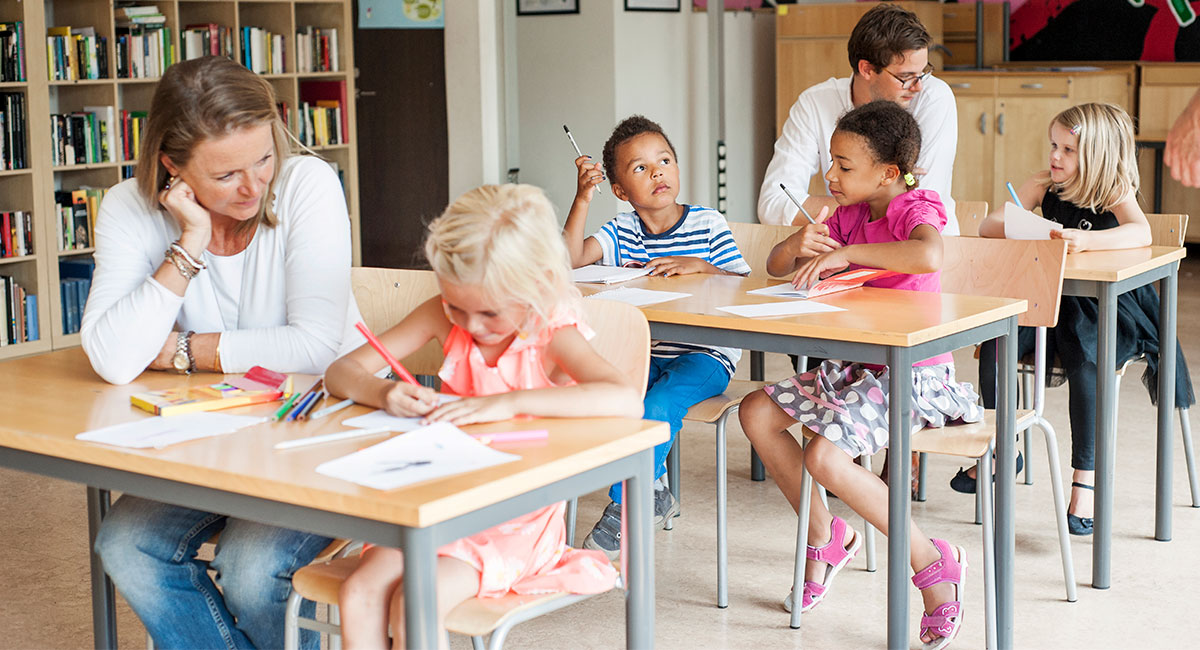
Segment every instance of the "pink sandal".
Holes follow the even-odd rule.
[[[966,574],[967,562],[965,551],[962,547],[949,545],[946,541],[939,539],[930,539],[942,557],[915,574],[911,580],[917,588],[922,590],[944,582],[951,582],[955,588],[955,600],[944,602],[931,613],[922,615],[920,637],[924,637],[928,631],[938,636],[931,643],[923,643],[923,650],[940,650],[948,646],[961,629],[963,620],[962,611],[962,597]]]
[[[862,544],[861,536],[846,524],[845,520],[834,515],[830,524],[831,540],[819,549],[810,545],[806,549],[806,559],[822,562],[828,565],[823,582],[804,581],[801,612],[807,612],[820,603],[827,595],[834,577],[842,569],[858,554]],[[790,612],[792,604],[792,597],[790,593],[785,602],[785,609]],[[846,547],[846,533],[853,535],[850,546]]]

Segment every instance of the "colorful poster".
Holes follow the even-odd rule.
[[[1200,61],[1200,24],[1196,20],[1200,1],[1178,0],[1017,0],[1011,4],[1010,43],[1010,59],[1031,61],[1085,60]]]

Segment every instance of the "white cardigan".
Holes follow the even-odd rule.
[[[810,179],[816,173],[826,174],[831,165],[830,140],[839,117],[853,108],[850,94],[851,78],[831,78],[805,90],[792,106],[765,174],[758,201],[758,218],[763,224],[790,225],[798,210],[779,187],[782,182],[802,202],[807,198]],[[957,113],[953,92],[944,81],[931,76],[922,81],[922,87],[908,107],[921,129],[922,141],[917,166],[927,171],[919,180],[919,188],[936,191],[947,209],[948,222],[942,234],[959,235],[954,202],[951,196],[952,176],[957,143]]]
[[[259,227],[245,252],[241,286],[224,288],[225,294],[240,295],[236,325],[223,325],[211,274],[204,270],[190,282],[182,298],[151,277],[164,260],[166,248],[181,235],[176,220],[157,205],[148,206],[138,193],[135,178],[114,186],[104,197],[96,223],[96,267],[81,327],[82,344],[96,373],[113,384],[132,382],[157,357],[171,331],[220,332],[220,359],[226,373],[241,373],[256,365],[287,373],[322,373],[335,358],[365,342],[352,326],[360,317],[350,289],[351,244],[349,222],[341,184],[330,166],[315,157],[295,155],[280,165],[274,207],[280,221],[275,228]]]

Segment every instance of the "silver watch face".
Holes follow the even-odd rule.
[[[190,366],[187,354],[179,350],[174,356],[172,362],[174,368],[180,372],[185,372],[189,370]]]

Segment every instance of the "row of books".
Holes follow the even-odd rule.
[[[260,74],[279,74],[285,72],[285,49],[284,36],[277,34],[273,34],[266,30],[258,27],[247,26],[241,28],[241,42],[242,64],[254,72]]]
[[[36,341],[40,338],[38,319],[37,295],[27,292],[13,276],[0,275],[0,346]]]
[[[0,82],[21,82],[26,81],[24,28],[22,22],[17,22],[0,23]]]
[[[170,32],[162,25],[145,25],[136,23],[125,25],[117,25],[116,30],[116,70],[118,78],[154,78],[161,77],[166,68],[177,60],[170,36]]]
[[[19,257],[33,254],[33,224],[32,213],[25,211],[9,211],[0,213],[0,257]]]
[[[51,157],[54,166],[116,162],[136,159],[140,143],[140,133],[146,117],[146,111],[117,111],[111,106],[86,106],[83,110],[67,114],[51,114],[50,119],[52,140]]]
[[[95,245],[94,237],[96,220],[100,203],[107,190],[99,188],[84,187],[71,191],[55,191],[56,220],[59,251],[68,250],[85,249]]]
[[[89,258],[60,260],[59,264],[61,316],[63,333],[68,335],[80,331],[81,320],[90,290],[90,285],[94,269],[94,261]]]
[[[100,79],[109,77],[107,37],[97,34],[94,27],[73,28],[69,26],[51,27],[47,31],[47,60],[50,80]]]
[[[346,84],[344,80],[312,80],[299,82],[300,105],[295,120],[289,120],[291,128],[301,142],[308,146],[323,146],[335,144],[346,144],[349,140],[347,118],[344,111],[347,104]]]
[[[206,56],[225,56],[233,59],[233,47],[232,30],[214,23],[188,25],[180,31],[180,51],[182,60],[189,60]]]
[[[0,169],[7,170],[27,168],[27,134],[26,130],[27,120],[24,93],[14,92],[9,93],[0,93]]]
[[[316,28],[312,26],[306,26],[296,33],[297,71],[302,73],[307,72],[324,72],[340,70],[338,51],[338,36],[336,28]]]

